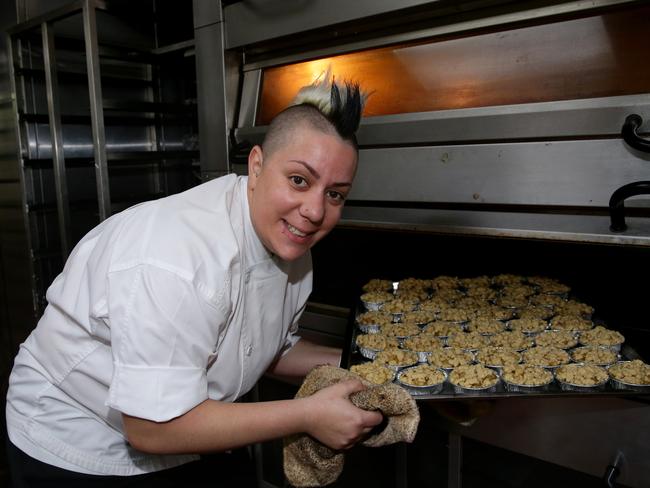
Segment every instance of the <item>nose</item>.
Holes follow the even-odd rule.
[[[325,207],[324,196],[319,192],[314,191],[304,193],[304,198],[300,207],[300,215],[315,225],[320,225],[324,219]]]

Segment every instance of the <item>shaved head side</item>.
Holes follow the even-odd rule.
[[[262,148],[265,155],[267,157],[274,153],[278,148],[283,146],[289,142],[294,136],[296,130],[305,127],[310,128],[329,135],[339,135],[334,127],[328,119],[314,107],[306,104],[289,107],[275,117],[271,123],[268,129],[262,144]],[[343,138],[347,141],[356,149],[356,138],[353,133],[352,138]]]
[[[358,150],[356,135],[367,95],[361,91],[359,85],[347,82],[341,86],[331,78],[331,73],[329,69],[324,77],[307,86],[300,89],[291,106],[277,115],[271,123],[262,144],[262,149],[266,155],[270,155],[279,147],[289,142],[296,129],[302,127],[308,127],[327,134],[338,136]]]

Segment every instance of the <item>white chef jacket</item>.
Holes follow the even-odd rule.
[[[250,219],[246,190],[247,178],[230,175],[202,184],[183,193],[133,207],[107,219],[82,239],[47,292],[48,306],[37,327],[21,346],[10,377],[6,415],[9,438],[17,447],[38,460],[76,472],[111,475],[131,475],[160,470],[196,459],[193,455],[148,455],[127,445],[120,412],[154,421],[164,421],[180,416],[206,399],[233,401],[250,390],[275,358],[298,341],[293,334],[312,287],[311,254],[287,263],[269,253],[256,235]]]

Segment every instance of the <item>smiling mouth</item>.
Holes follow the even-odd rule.
[[[287,222],[285,221],[287,228],[291,234],[292,234],[299,237],[307,237],[309,234],[306,233],[301,231]]]

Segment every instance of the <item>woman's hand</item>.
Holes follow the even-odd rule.
[[[357,407],[348,399],[352,393],[365,389],[364,385],[358,380],[353,379],[344,381],[323,389],[304,399],[307,403],[307,425],[305,431],[310,435],[329,447],[336,450],[349,449],[371,431],[374,427],[382,422],[383,417],[380,412],[363,410]]]

